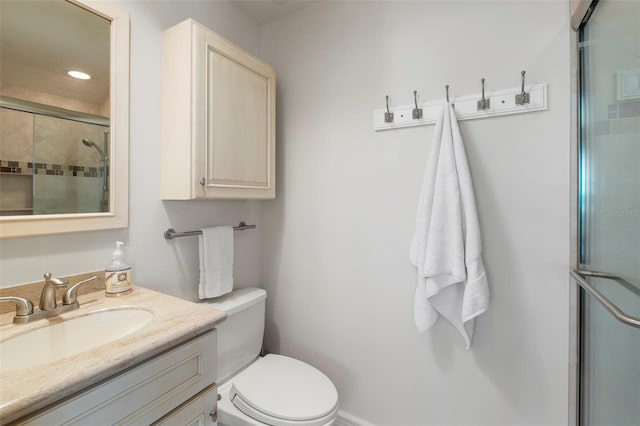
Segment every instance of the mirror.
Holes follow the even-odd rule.
[[[1,0],[0,8],[0,238],[126,227],[128,222],[129,43],[129,16],[113,5],[101,1],[51,0],[35,1]],[[91,76],[87,80],[69,76],[68,71],[81,71]]]

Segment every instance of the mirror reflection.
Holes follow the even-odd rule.
[[[0,5],[0,215],[5,216],[105,212],[109,211],[110,132],[109,127],[110,98],[109,93],[110,21],[75,4],[63,0],[25,1],[1,0]],[[70,76],[71,71],[82,72],[79,78]]]

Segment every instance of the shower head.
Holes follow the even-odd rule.
[[[101,160],[105,161],[106,160],[106,156],[103,150],[98,146],[92,140],[88,139],[84,138],[86,139],[82,139],[82,142],[85,146],[90,147],[94,147],[98,152],[101,158]]]

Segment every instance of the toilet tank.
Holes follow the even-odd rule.
[[[256,288],[242,288],[220,297],[203,302],[214,308],[226,312],[228,318],[216,327],[218,331],[217,335],[218,353],[217,364],[218,376],[216,380],[219,384],[254,360],[261,352],[264,331],[266,290]]]

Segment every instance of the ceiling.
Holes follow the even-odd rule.
[[[260,24],[266,24],[272,22],[298,10],[305,8],[322,0],[230,0],[248,14]]]
[[[67,1],[57,0],[32,1],[16,0],[0,0],[0,83],[4,85],[18,87],[99,105],[105,102],[109,96],[110,21]],[[92,80],[78,80],[67,75],[68,70],[76,70],[86,72],[92,76]]]

